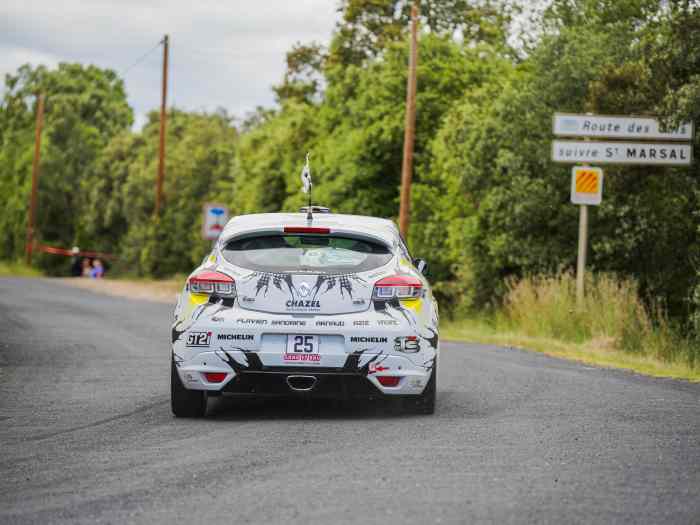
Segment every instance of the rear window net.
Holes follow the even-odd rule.
[[[285,234],[283,235],[267,235],[234,239],[225,244],[222,252],[225,259],[236,266],[256,271],[294,273],[304,272],[313,273],[355,273],[367,271],[386,265],[392,258],[392,253],[385,245],[371,240],[330,235]]]

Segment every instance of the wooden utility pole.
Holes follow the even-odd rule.
[[[165,164],[165,148],[166,122],[167,114],[166,110],[167,98],[168,70],[169,46],[169,37],[166,33],[163,40],[162,88],[160,118],[159,156],[156,188],[155,217],[159,216],[161,206]]]
[[[413,160],[415,137],[416,105],[417,76],[418,44],[417,36],[418,24],[418,8],[414,2],[411,9],[411,32],[408,79],[407,86],[405,131],[400,202],[399,223],[401,234],[407,239],[410,220],[410,204],[413,167]]]
[[[38,98],[35,129],[35,143],[32,176],[32,184],[27,225],[26,256],[27,265],[31,265],[32,263],[36,217],[38,182],[40,166],[41,142],[41,137],[43,125],[44,107],[44,95],[39,93]]]

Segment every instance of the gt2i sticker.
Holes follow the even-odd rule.
[[[189,347],[209,347],[210,345],[212,332],[191,332],[187,335],[186,346]]]

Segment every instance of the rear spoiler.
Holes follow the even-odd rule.
[[[296,224],[294,225],[284,225],[274,228],[266,227],[258,229],[250,229],[242,231],[227,232],[228,234],[219,238],[218,244],[220,246],[234,240],[263,236],[284,235],[285,233],[291,235],[327,235],[361,240],[365,240],[386,246],[390,251],[394,251],[394,245],[380,236],[365,232],[359,232],[343,228],[335,228],[319,226],[317,227],[311,227],[307,225]]]

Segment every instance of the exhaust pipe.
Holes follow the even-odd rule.
[[[299,375],[291,375],[286,377],[286,381],[291,390],[298,392],[307,392],[312,390],[317,382],[317,378],[315,376]]]

